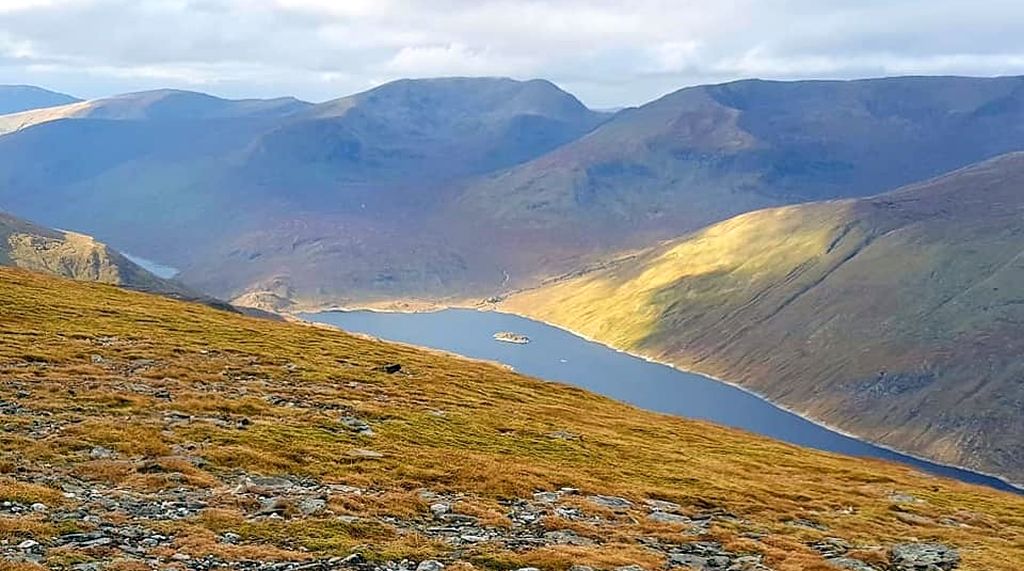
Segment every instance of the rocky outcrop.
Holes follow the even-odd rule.
[[[890,555],[891,564],[894,571],[949,571],[958,567],[960,560],[959,552],[952,547],[939,543],[907,543],[893,546]]]
[[[119,252],[87,235],[45,228],[0,212],[0,264],[59,276],[81,281],[98,282],[187,301],[194,301],[227,311],[236,311],[230,304],[196,292],[173,280],[160,278],[130,260]]]

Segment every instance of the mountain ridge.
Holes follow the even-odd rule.
[[[1024,78],[911,77],[839,82],[741,82],[688,88],[610,117],[587,110],[576,98],[548,82],[469,78],[398,81],[363,93],[277,116],[262,115],[186,121],[76,119],[39,124],[0,138],[0,206],[51,225],[79,228],[111,244],[132,244],[132,251],[182,269],[183,281],[224,298],[284,297],[302,306],[357,304],[409,298],[442,300],[490,297],[537,283],[624,249],[637,248],[752,210],[802,201],[869,195],[1006,152],[1024,149]]]

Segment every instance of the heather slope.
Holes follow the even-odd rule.
[[[1024,434],[1020,405],[1024,396],[1022,351],[1024,330],[1024,154],[1011,154],[877,197],[826,202],[759,211],[742,215],[594,271],[513,297],[504,307],[576,330],[606,343],[737,382],[803,413],[866,438],[941,461],[969,466],[1024,481],[1024,467],[1019,450]]]
[[[144,567],[280,569],[279,562],[306,563],[310,568],[370,570],[436,558],[458,569],[508,569],[531,565],[549,571],[584,563],[605,570],[632,563],[653,570],[674,561],[699,565],[709,557],[745,569],[828,571],[841,556],[887,570],[915,545],[937,542],[957,551],[963,569],[1013,570],[1024,555],[1021,497],[923,475],[901,466],[810,451],[718,426],[648,413],[573,388],[520,376],[504,368],[314,327],[250,319],[191,304],[0,267],[0,372],[0,413],[6,430],[0,433],[0,557],[61,569],[91,563]]]

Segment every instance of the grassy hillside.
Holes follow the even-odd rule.
[[[938,542],[958,551],[964,569],[1014,571],[1024,556],[1024,501],[1021,497],[922,475],[901,466],[810,451],[714,425],[644,412],[583,391],[518,375],[503,368],[305,325],[255,320],[185,303],[0,267],[0,422],[0,553],[9,569],[36,569],[29,559],[54,570],[88,562],[119,562],[112,568],[208,568],[211,564],[263,569],[240,561],[321,561],[322,568],[373,568],[374,562],[439,558],[458,569],[536,566],[546,570],[584,563],[601,569],[636,563],[647,570],[713,556],[740,570],[834,570],[822,553],[887,570],[894,545]],[[363,558],[327,561],[356,552]]]
[[[597,270],[513,297],[505,308],[574,329],[606,343],[738,382],[801,412],[867,438],[942,461],[970,466],[1024,481],[1024,461],[1019,452],[1024,433],[1021,405],[1024,395],[1024,227],[1024,154],[1012,154],[878,197],[771,209],[742,215]]]

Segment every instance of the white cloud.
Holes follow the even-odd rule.
[[[1024,1],[1007,0],[723,0],[713,3],[694,0],[375,0],[0,0],[0,82],[36,82],[87,96],[164,85],[196,87],[231,96],[290,95],[323,100],[403,76],[458,75],[501,75],[546,77],[576,92],[586,102],[600,107],[639,103],[688,84],[753,76],[771,78],[840,77],[911,73],[1024,74],[1024,34],[1019,33],[1019,22],[1024,21]]]
[[[34,8],[51,7],[55,4],[56,0],[0,0],[0,13],[7,12],[12,12]]]
[[[418,46],[402,47],[387,63],[385,68],[397,75],[411,77],[449,76],[456,75],[475,76],[498,75],[517,75],[530,70],[534,66],[527,60],[504,57],[487,48],[475,49],[460,43],[444,45]]]

